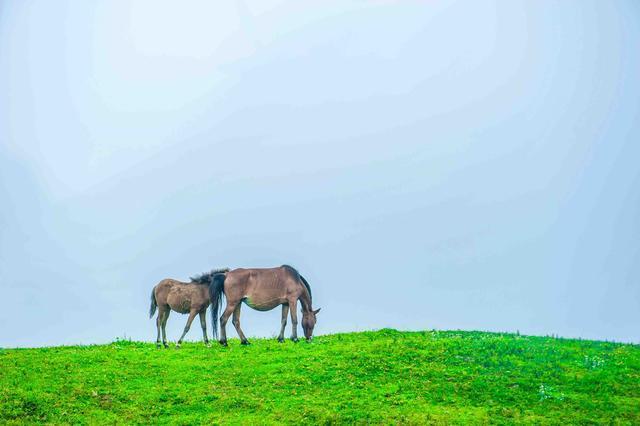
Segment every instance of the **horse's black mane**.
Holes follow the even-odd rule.
[[[281,266],[285,268],[288,270],[301,280],[302,283],[306,288],[309,294],[310,299],[312,299],[312,295],[310,286],[304,277],[293,267],[285,264]]]
[[[217,274],[224,273],[231,270],[228,268],[218,268],[211,271],[203,273],[190,278],[192,283],[204,285],[209,285],[212,281],[213,276]]]

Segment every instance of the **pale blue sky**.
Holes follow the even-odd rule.
[[[322,1],[183,2],[153,1],[55,2],[15,0],[0,3],[0,283],[3,303],[0,312],[0,346],[29,346],[112,341],[117,335],[152,341],[156,325],[147,319],[149,290],[163,277],[182,278],[215,267],[260,267],[291,263],[310,281],[320,313],[317,333],[392,327],[402,329],[477,329],[640,342],[640,5],[633,1],[404,1]],[[251,337],[277,334],[280,312],[260,313],[243,308],[243,328]],[[170,339],[176,340],[187,318],[174,313],[169,322]],[[194,326],[188,337],[197,340],[201,333]]]

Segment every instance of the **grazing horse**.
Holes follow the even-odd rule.
[[[206,311],[210,303],[209,295],[214,275],[229,271],[229,268],[222,268],[191,278],[191,282],[187,283],[171,279],[165,279],[159,282],[153,289],[151,295],[150,319],[158,307],[157,326],[157,347],[160,347],[160,335],[162,331],[162,342],[164,347],[168,347],[166,339],[166,324],[171,310],[183,314],[190,313],[182,335],[175,346],[179,348],[184,337],[187,333],[196,314],[199,314],[205,344],[209,346],[206,328]]]
[[[312,304],[311,289],[306,280],[292,266],[284,265],[276,268],[258,269],[235,269],[225,273],[220,273],[213,276],[212,283],[209,287],[212,310],[213,333],[215,338],[222,297],[223,293],[226,298],[226,307],[219,319],[220,323],[220,344],[227,346],[226,326],[229,316],[233,314],[233,324],[243,344],[249,344],[240,326],[240,311],[242,302],[253,309],[261,311],[268,311],[282,304],[281,330],[277,341],[283,342],[288,313],[291,313],[292,329],[291,341],[298,342],[297,327],[298,322],[296,307],[299,299],[302,306],[302,327],[307,341],[311,340],[316,320],[316,316],[320,309],[313,311]]]

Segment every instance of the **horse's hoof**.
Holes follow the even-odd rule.
[[[284,343],[285,339],[280,337],[276,340],[280,343]]]
[[[175,348],[178,349],[179,349],[181,348],[181,344],[179,343],[177,344],[176,344]]]
[[[208,348],[210,348],[213,346],[211,344],[207,342],[206,344],[205,342],[205,346]]]
[[[157,350],[158,349],[161,349],[162,348],[162,344],[158,342],[156,345]]]
[[[291,340],[295,343],[296,343],[300,340],[296,337],[295,338],[291,338]]]
[[[170,346],[166,343],[163,344],[163,345],[165,349],[168,349],[169,347]]]
[[[241,345],[250,345],[250,342],[246,340],[242,340],[244,341],[241,341]]]
[[[224,341],[222,340],[218,342],[221,343],[219,344],[225,347],[229,346],[228,345],[227,341],[225,339]]]

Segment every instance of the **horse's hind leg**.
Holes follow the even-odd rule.
[[[197,312],[196,310],[191,310],[186,324],[183,332],[180,338],[177,343],[176,347],[179,348],[185,336],[189,330],[192,322]]]
[[[285,304],[282,305],[282,311],[281,326],[280,333],[278,339],[280,343],[284,342],[284,333],[287,322],[287,317],[289,313],[289,305],[285,303]]]
[[[242,304],[240,303],[239,302],[233,312],[233,319],[232,321],[235,328],[241,340],[241,344],[246,345],[250,344],[249,343],[241,329],[240,324],[240,312]]]
[[[203,334],[204,342],[207,347],[211,347],[210,346],[208,339],[206,327],[206,309],[199,312],[199,314],[200,322]]]
[[[230,305],[227,301],[227,305],[223,313],[220,318],[220,345],[227,346],[226,328],[226,324],[229,318],[235,309],[235,305]]]

